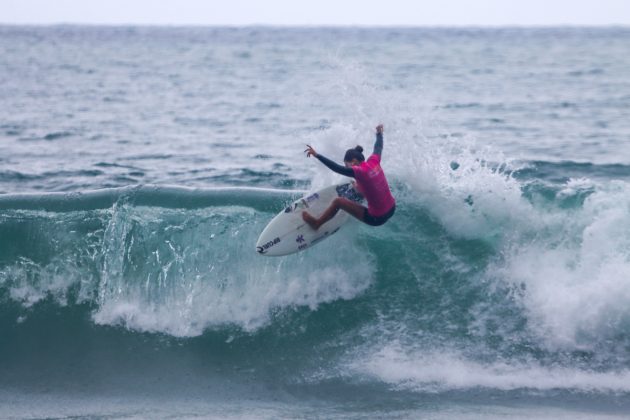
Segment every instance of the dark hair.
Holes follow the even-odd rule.
[[[347,150],[344,157],[344,162],[349,162],[355,159],[361,162],[365,161],[365,158],[363,154],[363,150],[362,146],[359,145],[354,148],[350,149]]]

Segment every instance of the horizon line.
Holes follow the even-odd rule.
[[[107,22],[0,22],[0,26],[48,27],[74,26],[79,27],[151,27],[174,28],[190,27],[203,28],[302,28],[360,28],[399,28],[403,29],[430,28],[533,28],[541,29],[546,28],[630,28],[630,23],[557,23],[551,24],[543,23],[521,23],[487,24],[474,23],[468,24],[381,24],[333,24],[321,23],[311,24],[289,23],[241,23],[237,24],[211,23],[148,23],[126,22],[115,23]]]

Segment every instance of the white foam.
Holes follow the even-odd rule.
[[[506,391],[524,389],[541,391],[546,390],[576,390],[592,392],[630,392],[630,371],[626,369],[612,372],[598,372],[582,370],[575,368],[552,367],[542,366],[534,362],[528,363],[507,363],[500,361],[484,363],[469,360],[457,352],[450,350],[426,352],[415,350],[404,350],[399,343],[395,342],[384,346],[370,353],[365,357],[350,363],[350,368],[353,372],[375,378],[391,385],[396,388],[424,392],[440,392],[448,390],[465,390],[475,388],[488,388]]]
[[[525,308],[532,329],[545,339],[546,343],[551,346],[594,348],[605,340],[630,333],[630,211],[630,185],[622,182],[614,182],[599,186],[585,201],[582,208],[564,212],[561,218],[554,218],[555,224],[546,225],[548,232],[540,232],[539,239],[515,246],[505,252],[505,260],[489,268],[489,276],[511,283],[523,291],[516,295]]]
[[[270,272],[256,273],[256,269],[248,270],[240,270],[233,275],[248,277],[244,283],[220,289],[213,284],[197,284],[189,296],[177,293],[163,303],[151,302],[146,295],[137,290],[128,290],[120,297],[108,297],[94,314],[94,319],[98,324],[123,325],[128,328],[141,331],[160,332],[182,337],[200,335],[206,328],[224,325],[235,325],[250,331],[261,327],[269,323],[273,310],[302,306],[315,310],[320,304],[339,299],[351,299],[367,287],[368,283],[356,278],[368,273],[355,272],[356,277],[339,267],[330,267],[322,269],[316,269],[304,274]]]
[[[65,306],[68,302],[68,295],[71,288],[79,284],[79,292],[76,299],[80,302],[87,300],[90,291],[83,287],[82,279],[86,280],[86,274],[76,266],[77,262],[67,258],[54,258],[46,264],[39,264],[27,258],[21,258],[15,263],[4,268],[0,272],[0,285],[8,288],[10,297],[14,300],[19,302],[25,307],[29,307],[50,296],[58,305]]]

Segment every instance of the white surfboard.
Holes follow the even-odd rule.
[[[357,193],[351,183],[345,183],[330,186],[315,192],[295,201],[273,219],[269,223],[260,235],[255,248],[259,254],[267,256],[281,256],[291,254],[309,248],[338,231],[344,223],[348,221],[351,216],[347,213],[341,210],[330,220],[315,230],[303,221],[302,212],[306,210],[315,217],[319,217],[336,197],[344,197],[358,202],[362,201],[362,197]]]

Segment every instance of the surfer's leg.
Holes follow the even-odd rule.
[[[365,207],[358,203],[341,197],[337,197],[318,219],[314,217],[305,211],[302,214],[303,220],[309,224],[313,229],[317,230],[322,225],[334,217],[340,209],[345,211],[363,222]]]

